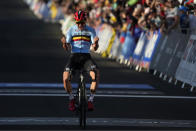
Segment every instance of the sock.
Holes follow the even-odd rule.
[[[92,93],[91,93],[89,98],[88,101],[93,102],[94,98],[94,94]]]
[[[75,99],[74,98],[74,96],[71,92],[69,95],[69,100]]]

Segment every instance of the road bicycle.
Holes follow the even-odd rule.
[[[81,128],[85,129],[86,127],[86,119],[87,103],[86,87],[85,82],[84,71],[80,71],[80,77],[78,85],[77,93],[76,94],[76,111],[79,116],[79,123]]]

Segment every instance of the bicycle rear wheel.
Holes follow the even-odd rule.
[[[80,119],[79,117],[80,123],[80,127],[82,127],[84,129],[86,126],[86,104],[87,106],[86,99],[86,91],[85,93],[86,89],[85,91],[85,85],[83,84],[81,84],[80,91]]]

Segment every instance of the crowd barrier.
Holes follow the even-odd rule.
[[[154,54],[153,59],[150,66],[150,69],[153,69],[158,70],[158,71],[163,73],[165,78],[164,78],[165,80],[167,76],[174,77],[175,77],[176,70],[179,64],[183,53],[186,47],[188,39],[189,36],[181,33],[177,30],[173,30],[172,32],[167,35],[163,35],[158,45]]]
[[[175,85],[178,79],[180,81],[184,84],[182,84],[182,88],[183,88],[185,83],[191,85],[191,91],[194,91],[193,90],[196,85],[196,50],[196,35],[194,35],[186,34],[181,33],[180,30],[176,29],[177,30],[172,30],[169,34],[165,35],[159,32],[154,32],[150,39],[148,33],[144,32],[142,32],[135,48],[134,51],[133,55],[130,56],[130,63],[135,66],[141,68],[143,68],[147,70],[153,70],[156,72],[160,72],[159,77],[163,77],[165,81],[168,77],[168,82],[171,82],[175,80]],[[123,55],[123,44],[120,43],[120,38],[116,36],[115,40],[114,40],[110,55],[114,58],[118,58],[119,56]],[[190,36],[190,41],[189,39]]]
[[[156,72],[160,72],[159,76],[165,80],[169,77],[168,81],[171,82],[172,80],[179,81],[183,82],[182,86],[183,88],[186,83],[192,85],[191,90],[192,92],[196,84],[196,31],[192,31],[192,35],[188,34],[183,34],[177,29],[171,31],[168,35],[163,34],[159,31],[150,32],[148,31],[142,31],[140,34],[138,30],[139,39],[136,44],[136,39],[128,30],[124,32],[117,32],[114,28],[109,25],[105,24],[100,24],[96,29],[97,34],[99,38],[99,47],[97,51],[103,58],[108,57],[114,59],[131,67],[135,67],[141,71],[141,69],[150,70],[154,70],[154,75]],[[42,19],[51,21],[55,20],[61,20],[60,22],[62,25],[61,29],[64,36],[71,25],[72,26],[74,23],[72,16],[63,16],[65,18],[62,20],[62,16],[59,9],[52,5],[47,5],[41,4],[35,0],[24,0],[28,4],[35,14],[40,14]]]
[[[176,29],[171,32],[167,35],[161,34],[154,35],[149,41],[147,38],[145,32],[142,33],[135,49],[133,57],[133,64],[140,66],[138,67],[154,70],[154,74],[156,74],[156,72],[160,72],[159,77],[164,79],[165,81],[168,77],[168,83],[175,79],[175,85],[177,81],[177,80],[182,82],[181,88],[182,87],[183,89],[185,84],[188,84],[192,86],[190,89],[192,92],[196,84],[196,51],[196,35],[184,34],[180,32],[180,31]]]
[[[196,35],[191,35],[185,50],[182,58],[178,67],[175,75],[176,79],[184,82],[183,84],[187,83],[191,85],[192,85],[191,91],[192,89],[193,91],[193,87],[196,86]]]
[[[153,55],[158,44],[159,44],[160,36],[161,38],[161,33],[158,31],[154,31],[152,35],[151,36],[150,38],[149,36],[149,32],[142,32],[142,34],[141,34],[138,42],[133,54],[131,61],[132,64],[140,67],[141,68],[149,69],[150,68],[150,64],[152,60]]]
[[[111,46],[111,51],[109,55],[109,58],[116,59],[116,60],[120,59],[121,55],[122,45],[120,42],[120,37],[119,39],[118,34],[116,34],[115,37],[113,44],[112,48]]]
[[[109,46],[110,41],[112,38],[113,36],[114,38],[114,31],[111,26],[108,26],[107,24],[103,24],[96,28],[97,35],[99,38],[99,47],[97,51],[95,52],[102,54],[107,51],[107,49]]]

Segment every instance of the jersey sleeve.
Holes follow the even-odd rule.
[[[92,28],[91,35],[91,42],[94,43],[94,38],[96,37],[96,33],[95,29]]]
[[[69,28],[68,32],[67,30],[66,39],[66,43],[71,43],[72,37],[71,32],[72,28]]]

